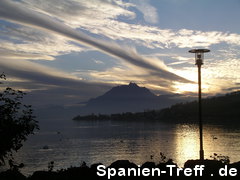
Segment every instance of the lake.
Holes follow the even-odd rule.
[[[23,162],[25,166],[21,171],[26,175],[30,175],[33,171],[40,170],[47,170],[49,161],[54,161],[54,170],[65,168],[72,166],[78,166],[84,161],[89,165],[100,162],[106,165],[110,165],[113,161],[127,159],[137,164],[141,164],[147,161],[153,161],[157,163],[161,160],[160,151],[168,158],[173,159],[181,168],[187,159],[197,159],[199,156],[199,136],[198,125],[184,124],[171,124],[160,122],[151,121],[147,122],[138,122],[134,121],[130,122],[118,121],[74,121],[66,119],[57,121],[40,121],[40,126],[41,130],[34,135],[30,136],[20,151],[15,155],[15,159],[19,162]],[[205,158],[211,159],[210,156],[214,153],[221,154],[225,156],[229,156],[231,162],[240,161],[240,128],[235,126],[211,125],[204,124],[204,142]]]

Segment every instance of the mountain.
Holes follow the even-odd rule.
[[[169,106],[175,103],[183,101],[183,99],[177,98],[172,98],[179,95],[162,95],[158,96],[154,94],[148,89],[144,87],[140,87],[134,83],[130,83],[127,85],[123,85],[114,87],[107,92],[101,96],[91,99],[87,102],[85,106],[79,109],[79,113],[84,114],[89,114],[93,113],[96,114],[100,113],[103,114],[107,114],[127,112],[137,112],[155,109],[161,109]]]
[[[127,85],[123,85],[114,87],[99,97],[93,98],[86,102],[77,104],[73,106],[69,106],[65,107],[60,105],[52,105],[41,107],[36,107],[34,113],[35,111],[35,116],[39,119],[57,119],[55,120],[72,117],[78,115],[101,114],[108,114],[128,112],[138,112],[155,109],[161,109],[172,105],[178,102],[182,102],[187,100],[187,99],[178,94],[174,94],[162,95],[158,96],[153,93],[148,89],[144,87],[140,87],[134,83],[130,83]]]
[[[198,123],[198,101],[191,101],[193,102],[178,103],[170,107],[159,110],[152,110],[150,111],[133,113],[129,112],[107,115],[95,115],[81,116],[77,116],[72,120],[124,120],[153,120],[169,122],[176,123]],[[202,114],[204,123],[231,124],[236,125],[234,124],[239,124],[240,110],[239,112],[240,106],[240,91],[236,91],[238,92],[233,92],[222,96],[218,96],[209,98],[202,99]]]

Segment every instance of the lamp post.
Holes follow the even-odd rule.
[[[203,134],[202,117],[202,113],[201,90],[201,66],[203,65],[204,53],[210,52],[210,50],[206,49],[193,49],[188,51],[190,52],[188,53],[195,53],[195,58],[196,64],[194,64],[198,66],[198,114],[199,126],[200,144],[200,160],[204,160],[203,140]]]

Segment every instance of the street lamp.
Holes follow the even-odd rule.
[[[206,49],[193,49],[188,51],[190,52],[188,53],[195,53],[195,58],[196,64],[194,64],[198,66],[198,112],[199,126],[200,144],[200,160],[204,160],[203,140],[203,135],[202,118],[202,111],[201,94],[201,66],[203,65],[204,53],[210,52],[210,50]]]

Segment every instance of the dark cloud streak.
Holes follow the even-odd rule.
[[[76,103],[88,100],[89,98],[98,96],[102,94],[111,88],[111,85],[104,83],[87,82],[80,79],[75,78],[63,73],[64,74],[59,75],[59,72],[51,68],[48,68],[35,63],[24,60],[18,60],[12,59],[7,63],[8,59],[0,58],[0,72],[4,72],[7,77],[7,80],[13,78],[11,81],[6,81],[4,85],[19,89],[24,88],[24,89],[33,90],[27,97],[30,103],[34,105],[55,104],[63,104]],[[75,97],[77,98],[71,98],[71,96]],[[16,81],[16,77],[18,78]],[[21,79],[21,81],[18,80]]]
[[[149,59],[142,56],[133,51],[124,49],[115,43],[111,42],[111,43],[99,40],[91,37],[81,32],[75,30],[65,25],[59,21],[53,19],[45,15],[26,8],[19,3],[5,0],[1,0],[0,5],[0,18],[1,18],[32,27],[38,28],[57,33],[69,38],[75,41],[77,41],[85,45],[93,47],[103,52],[115,57],[121,58],[127,62],[139,67],[143,68],[147,70],[151,73],[155,73],[159,75],[159,79],[160,78],[167,80],[174,81],[189,82],[189,81],[171,72],[166,69],[154,65],[150,63]]]

